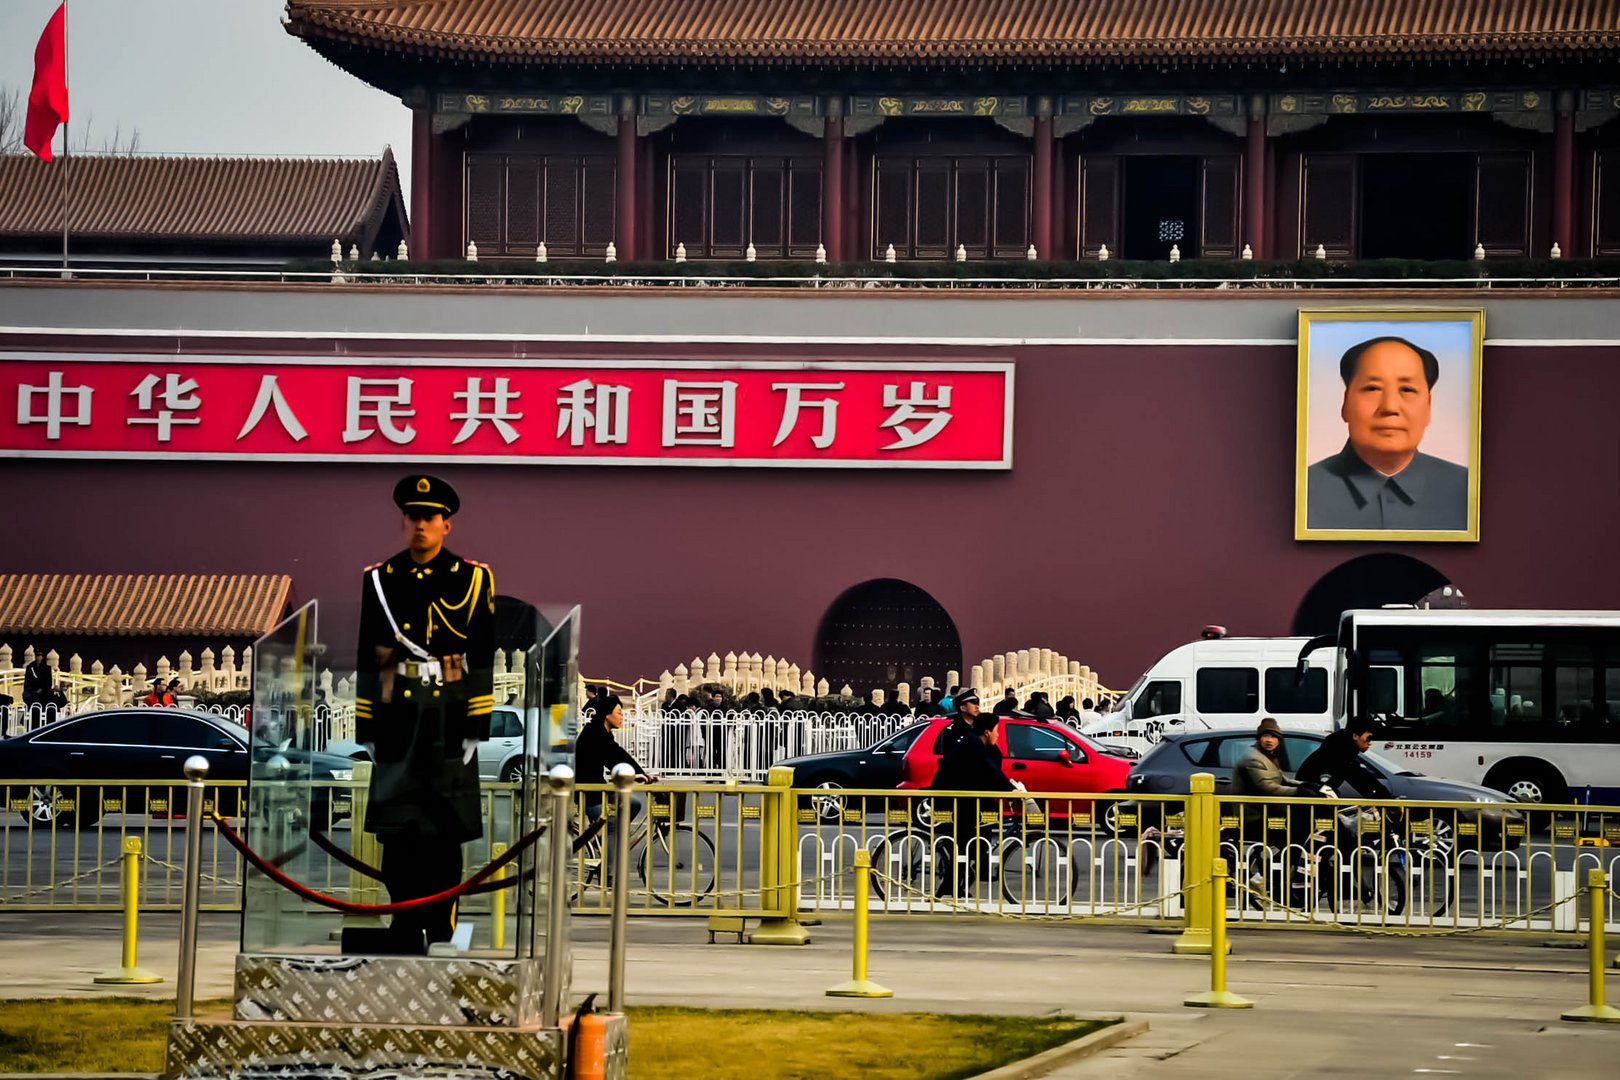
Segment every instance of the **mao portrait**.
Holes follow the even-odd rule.
[[[1483,312],[1361,310],[1300,312],[1298,429],[1296,467],[1296,539],[1478,540],[1479,530],[1479,380]]]

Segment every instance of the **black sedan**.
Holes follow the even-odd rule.
[[[175,709],[135,708],[77,714],[0,743],[0,780],[39,782],[8,789],[9,804],[37,825],[92,826],[104,812],[139,813],[183,813],[182,765],[189,756],[200,755],[209,761],[209,780],[247,781],[252,757],[257,778],[310,779],[319,785],[351,780],[354,763],[347,758],[266,744],[255,745],[250,756],[247,730],[216,715]],[[328,806],[328,787],[317,787],[312,819],[325,823],[330,810],[340,810],[343,799]],[[216,788],[208,793],[222,813],[237,814],[242,809],[234,790],[221,799]]]
[[[1191,733],[1166,738],[1131,769],[1125,789],[1131,794],[1184,795],[1190,791],[1190,777],[1197,772],[1214,775],[1217,795],[1230,792],[1235,764],[1255,741],[1253,732],[1247,729]],[[1457,803],[1501,804],[1515,801],[1510,796],[1490,788],[1425,776],[1369,751],[1360,757],[1396,799]],[[1518,847],[1523,834],[1523,817],[1519,812],[1498,806],[1481,805],[1479,811],[1465,816],[1477,820],[1477,828],[1488,849],[1505,841],[1507,847]],[[1325,738],[1317,732],[1285,731],[1278,762],[1289,775]],[[1436,814],[1431,819],[1436,843],[1449,847],[1453,842],[1451,816]],[[1157,820],[1163,804],[1145,800],[1138,806],[1140,827],[1164,824]],[[1350,798],[1354,793],[1345,787],[1340,794]],[[1510,823],[1518,829],[1505,829]]]
[[[895,789],[903,778],[902,766],[907,753],[916,739],[928,726],[927,720],[910,725],[865,748],[800,756],[779,761],[775,765],[794,768],[794,787],[820,789],[828,793],[811,797],[810,803],[822,821],[839,821],[844,809],[844,798],[835,793],[840,789]]]

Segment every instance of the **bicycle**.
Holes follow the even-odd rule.
[[[630,862],[635,866],[643,890],[660,904],[673,907],[687,906],[697,903],[715,891],[717,860],[714,842],[695,826],[674,820],[674,797],[650,793],[649,808],[631,821]],[[575,859],[569,875],[569,905],[576,906],[587,888],[607,889],[603,868],[607,858],[607,844],[614,841],[609,824],[611,808],[581,829],[576,821],[570,821],[570,836]]]

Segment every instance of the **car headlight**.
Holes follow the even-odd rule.
[[[1477,795],[1473,797],[1473,801],[1477,803],[1493,803],[1503,801],[1490,796],[1483,796]]]
[[[336,769],[331,772],[332,778],[338,781],[351,781],[353,777],[353,769]]]

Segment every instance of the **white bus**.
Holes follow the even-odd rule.
[[[1374,749],[1429,775],[1492,787],[1525,802],[1620,804],[1620,612],[1387,608],[1344,611],[1337,636],[1312,639],[1301,648],[1300,663],[1319,650],[1336,649],[1335,721],[1366,713],[1385,725]]]

